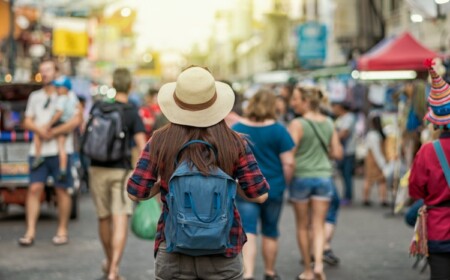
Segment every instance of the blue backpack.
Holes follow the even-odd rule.
[[[190,145],[196,143],[204,144],[213,151],[217,160],[217,150],[209,143],[199,140],[192,140],[183,145],[178,152],[175,161],[176,168],[168,183],[169,191],[167,196],[168,214],[164,230],[168,252],[175,252],[193,256],[220,254],[224,253],[227,248],[231,247],[229,238],[234,216],[233,210],[237,187],[236,181],[219,168],[211,168],[206,176],[199,171],[195,166],[190,167],[189,163],[185,161],[178,165],[178,157],[183,150]]]

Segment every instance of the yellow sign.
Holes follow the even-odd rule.
[[[87,30],[87,24],[86,20],[82,19],[70,18],[61,18],[56,20],[55,20],[53,32],[53,46],[52,50],[54,55],[60,55],[76,57],[83,57],[87,56],[88,52],[89,42]]]

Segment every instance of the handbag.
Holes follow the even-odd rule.
[[[427,209],[437,207],[447,207],[448,202],[444,202],[440,204],[435,206],[429,206],[423,205],[418,211],[418,217],[414,229],[414,234],[410,246],[410,254],[413,256],[419,255],[420,256],[428,256],[428,244],[426,223],[427,213]],[[442,148],[441,144],[439,140],[433,141],[433,146],[437,155],[447,183],[448,187],[450,187],[450,168],[446,157]]]
[[[152,198],[144,201],[140,201],[136,207],[134,212],[132,216],[131,227],[133,233],[139,238],[149,240],[154,240],[156,235],[158,222],[161,214],[161,208],[159,203],[156,198]]]

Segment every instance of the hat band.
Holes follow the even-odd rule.
[[[174,91],[173,97],[176,104],[182,109],[190,111],[198,111],[206,109],[212,106],[216,100],[217,98],[217,92],[215,92],[212,98],[206,102],[198,104],[189,104],[182,101],[177,97],[175,92]]]

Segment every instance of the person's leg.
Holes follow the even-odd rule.
[[[112,257],[111,248],[111,244],[112,244],[111,240],[112,230],[112,220],[110,216],[106,217],[100,218],[98,220],[98,230],[99,236],[106,259],[102,265],[102,269],[105,274],[105,275],[109,273],[110,265]]]
[[[364,179],[363,190],[363,204],[366,206],[370,206],[370,195],[372,184],[372,183],[367,177]]]
[[[257,237],[256,235],[251,233],[247,233],[247,241],[244,245],[242,250],[244,269],[244,276],[243,274],[244,279],[250,279],[254,277],[254,273],[255,261],[257,253]]]
[[[324,253],[323,260],[330,265],[335,265],[339,263],[339,259],[332,250],[331,244],[334,234],[337,221],[337,217],[339,212],[340,198],[334,182],[332,186],[332,195],[329,208],[328,209],[325,221],[325,236],[326,238],[324,248]]]
[[[283,198],[281,197],[275,198],[270,196],[269,199],[261,205],[261,209],[262,239],[262,248],[263,256],[265,267],[265,275],[270,277],[274,277],[277,275],[276,271],[275,266],[278,250],[278,240],[279,234],[278,225],[282,210],[283,206]]]
[[[254,277],[254,273],[255,261],[257,253],[257,224],[261,214],[261,206],[258,204],[246,201],[241,198],[237,198],[236,205],[241,217],[242,224],[245,231],[247,235],[247,241],[244,245],[242,250],[244,269],[244,279],[250,279]]]
[[[35,182],[30,185],[27,192],[26,203],[26,231],[24,235],[25,239],[32,242],[35,237],[36,233],[36,226],[40,211],[40,199],[42,195],[44,188],[44,183],[39,182]],[[23,243],[28,243],[26,242],[20,242]]]
[[[329,200],[316,199],[312,198],[312,224],[314,235],[314,256],[315,260],[314,267],[314,273],[319,274],[323,273],[323,254],[325,242],[325,219],[328,209],[330,202]]]
[[[41,165],[43,164],[44,160],[41,156],[41,150],[42,142],[40,138],[37,134],[34,134],[34,136],[35,154],[33,161],[31,163],[31,168],[32,170],[36,169]]]
[[[108,280],[116,280],[119,274],[119,266],[125,247],[127,239],[128,227],[128,215],[124,214],[120,215],[112,215],[111,242],[111,254],[109,270],[108,276]]]
[[[345,189],[345,198],[350,201],[352,201],[353,197],[353,175],[355,156],[353,155],[348,155],[344,157],[342,170],[343,174],[344,183]]]
[[[379,194],[379,200],[382,206],[388,206],[387,189],[387,185],[386,180],[383,179],[378,182]]]
[[[61,188],[57,187],[59,188],[55,188],[56,196],[57,196],[58,208],[58,227],[56,232],[56,236],[61,237],[67,239],[68,235],[68,225],[71,209],[71,198],[66,188]]]
[[[296,223],[297,233],[297,239],[300,249],[304,265],[304,271],[302,275],[304,279],[313,279],[314,277],[313,272],[311,266],[311,262],[309,230],[309,223],[310,217],[309,212],[310,204],[308,199],[307,201],[297,202],[293,202]]]
[[[450,279],[450,253],[430,253],[428,259],[429,264],[430,266],[431,276],[430,280],[444,280]]]
[[[65,148],[65,144],[66,138],[64,135],[60,135],[57,139],[58,144],[59,162],[59,168],[60,172],[65,173],[67,172],[67,167],[68,157]]]

